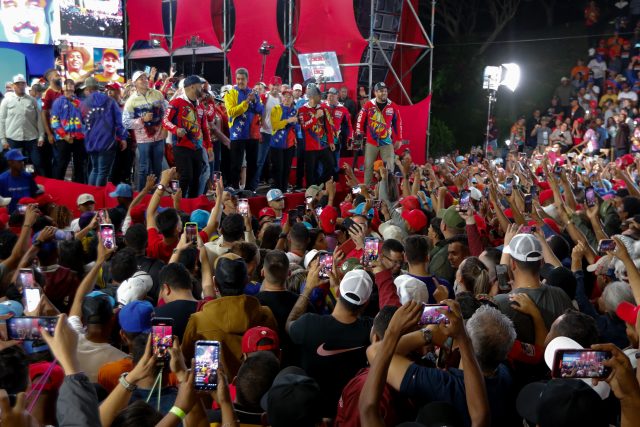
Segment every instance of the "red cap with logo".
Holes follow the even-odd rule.
[[[242,339],[242,352],[247,354],[259,351],[273,351],[280,350],[280,346],[278,334],[273,330],[267,327],[257,326],[259,327],[254,327],[246,331]]]
[[[418,198],[415,196],[407,196],[400,199],[399,203],[404,209],[409,210],[419,209],[420,208],[420,204]]]
[[[410,229],[415,232],[419,231],[425,228],[428,223],[426,215],[419,209],[412,209],[414,210],[406,211],[402,211],[402,217],[407,223]]]
[[[335,232],[336,222],[338,217],[338,213],[336,209],[332,206],[326,206],[322,211],[319,217],[320,227],[324,233],[331,234]]]

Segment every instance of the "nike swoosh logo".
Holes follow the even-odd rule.
[[[363,348],[365,347],[363,346],[356,347],[344,349],[329,350],[325,349],[325,343],[322,343],[317,349],[317,354],[320,356],[331,356],[356,350]]]

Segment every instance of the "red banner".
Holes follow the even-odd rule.
[[[126,7],[129,23],[128,44],[126,49],[130,49],[134,42],[142,40],[146,41],[150,40],[150,34],[165,34],[163,23],[162,10],[162,0],[130,0],[126,2]],[[168,49],[164,36],[161,40],[161,45],[164,49]]]
[[[211,1],[207,0],[203,1],[199,0],[181,0],[177,2],[177,13],[173,39],[173,50],[184,47],[187,42],[193,35],[197,36],[204,41],[206,45],[213,46],[220,48],[220,44],[214,30],[211,11]]]
[[[413,105],[405,106],[398,106],[401,115],[403,126],[403,137],[411,142],[409,146],[413,160],[417,164],[423,164],[425,160],[426,148],[426,137],[431,99],[431,95],[420,102]]]
[[[277,0],[234,0],[235,12],[235,34],[228,58],[230,64],[232,79],[237,68],[243,67],[248,69],[250,86],[252,86],[260,80],[261,68],[263,56],[259,52],[259,48],[264,41],[273,46],[266,58],[263,81],[268,83],[275,74],[277,64],[285,49],[280,39],[277,24]]]
[[[352,3],[341,0],[318,0],[314,1],[298,1],[299,17],[297,25],[297,37],[294,45],[297,53],[309,53],[329,51],[335,51],[340,64],[348,64],[359,63],[367,43],[363,38],[356,25]],[[329,86],[347,86],[352,95],[356,89],[358,77],[358,66],[344,67],[340,66],[343,79],[343,83]]]

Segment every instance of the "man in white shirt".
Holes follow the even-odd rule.
[[[271,114],[273,107],[281,104],[281,97],[280,92],[282,84],[282,79],[278,76],[274,76],[271,81],[270,86],[270,91],[263,96],[262,102],[264,106],[263,111],[260,130],[261,136],[259,147],[256,172],[253,177],[253,181],[248,188],[255,189],[258,187],[264,166],[268,157],[272,133]]]
[[[77,208],[81,215],[86,212],[93,212],[95,208],[95,199],[93,195],[85,193],[78,196],[77,201]],[[79,223],[80,217],[73,219],[70,225],[70,231],[77,232],[81,231]]]
[[[621,104],[621,102],[626,99],[630,101],[631,107],[635,107],[638,101],[638,97],[637,93],[631,90],[629,84],[626,82],[622,82],[622,90],[618,94],[618,100]]]
[[[0,140],[3,149],[18,148],[28,157],[27,163],[33,163],[39,175],[43,175],[40,164],[40,158],[37,147],[43,146],[45,131],[40,116],[37,101],[26,93],[26,81],[23,75],[19,74],[13,77],[13,92],[7,94],[0,105]]]

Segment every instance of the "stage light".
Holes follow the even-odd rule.
[[[509,63],[505,64],[502,64],[502,78],[500,84],[501,85],[506,87],[513,91],[517,88],[520,80],[520,68],[517,64],[513,63]]]

